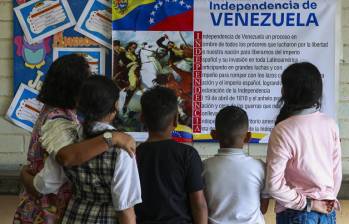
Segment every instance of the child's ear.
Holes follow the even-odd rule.
[[[217,140],[218,139],[217,132],[215,129],[212,129],[210,133],[211,136],[213,140]]]
[[[178,118],[179,114],[177,113],[176,113],[173,120],[173,127],[176,128],[178,124]]]
[[[250,133],[252,132],[247,132],[244,140],[244,143],[248,143],[251,139],[252,134]]]

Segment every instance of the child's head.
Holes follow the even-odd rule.
[[[176,95],[173,90],[163,87],[157,86],[148,90],[142,95],[141,102],[142,114],[142,118],[150,133],[151,132],[163,132],[172,130],[176,127],[177,123],[177,118],[178,104]]]
[[[317,68],[317,67],[310,63],[306,62],[292,64],[286,68],[282,75],[282,96],[279,103],[282,103],[282,107],[276,121],[278,123],[286,119],[291,116],[297,111],[308,108],[315,107],[320,108],[321,104],[322,92],[323,87],[321,74]]]
[[[43,84],[37,99],[46,104],[54,107],[58,107],[64,109],[74,109],[76,106],[76,102],[79,90],[84,80],[86,80],[91,74],[89,65],[84,57],[76,54],[69,55],[63,56],[54,61],[50,67],[46,75]]]
[[[211,132],[212,137],[219,140],[221,148],[242,148],[244,144],[248,142],[250,138],[250,132],[248,132],[249,125],[248,122],[248,117],[246,111],[238,107],[234,106],[227,106],[219,111],[216,117],[215,124],[215,129],[217,130]]]
[[[111,123],[115,117],[117,113],[117,105],[119,97],[119,90],[113,81],[103,76],[96,75],[88,78],[83,84],[80,90],[79,97],[78,105],[77,109],[79,113],[83,115],[84,119],[84,133],[86,137],[92,136],[91,129],[91,123],[99,121],[109,123]]]

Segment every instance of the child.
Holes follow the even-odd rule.
[[[341,163],[341,148],[337,125],[333,119],[320,112],[322,92],[322,83],[321,72],[311,63],[296,63],[288,67],[282,74],[282,95],[281,99],[282,105],[280,112],[276,120],[276,125],[271,134],[268,147],[267,162],[267,183],[271,196],[276,199],[277,224],[298,223],[313,223],[330,224],[335,223],[335,213],[331,207],[339,208],[339,204],[336,198],[340,188],[342,176]]]
[[[207,210],[205,198],[203,192],[203,183],[201,175],[202,171],[202,162],[196,150],[192,147],[188,145],[177,143],[171,140],[171,134],[177,125],[178,107],[176,94],[171,90],[163,87],[154,87],[144,93],[141,99],[141,103],[142,113],[141,118],[149,132],[149,137],[147,141],[139,145],[136,152],[142,191],[142,197],[143,203],[136,206],[137,223],[160,223],[164,224],[177,223],[185,224],[190,223],[198,223],[202,224],[207,223]]]
[[[134,205],[141,202],[140,186],[136,160],[129,157],[125,151],[112,147],[106,152],[79,166],[75,166],[70,168],[65,168],[65,172],[68,178],[73,185],[73,194],[64,215],[62,223],[118,223],[117,218],[121,224],[135,224]],[[83,85],[79,95],[78,112],[82,114],[84,118],[83,127],[83,137],[88,139],[101,134],[111,134],[115,129],[111,124],[117,113],[117,106],[119,95],[119,91],[115,84],[110,80],[103,76],[92,76]],[[118,212],[118,219],[116,211]]]
[[[205,194],[207,201],[209,212],[209,223],[259,224],[265,224],[263,215],[267,211],[269,199],[267,198],[267,194],[263,192],[265,176],[265,165],[261,160],[257,160],[247,155],[243,151],[243,145],[249,141],[251,135],[248,131],[248,116],[244,110],[235,106],[228,106],[219,111],[216,117],[215,124],[216,130],[211,133],[212,137],[219,140],[220,148],[218,152],[215,156],[204,161],[204,170],[203,174],[205,183]]]

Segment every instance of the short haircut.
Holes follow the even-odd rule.
[[[236,106],[227,106],[219,111],[216,117],[215,124],[216,131],[219,136],[219,138],[223,140],[225,139],[229,139],[235,136],[239,136],[243,134],[247,129],[248,131],[248,117],[246,111]]]
[[[91,74],[89,65],[86,60],[82,55],[74,54],[63,56],[54,61],[50,67],[46,75],[44,80],[43,85],[38,96],[38,100],[47,105],[54,107],[58,107],[64,109],[74,109],[76,106],[76,102],[80,88],[84,80],[86,80]]]
[[[121,45],[120,40],[114,40],[113,42],[113,46],[120,46]]]
[[[144,122],[147,127],[149,131],[165,131],[169,126],[177,114],[178,108],[178,103],[176,95],[174,91],[170,89],[163,87],[157,86],[148,90],[142,95],[141,100],[141,105]]]

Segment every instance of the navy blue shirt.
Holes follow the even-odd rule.
[[[165,140],[156,142],[146,142],[139,145],[136,153],[139,172],[141,185],[143,203],[136,205],[135,210],[137,218],[137,223],[146,224],[151,223],[172,224],[181,224],[192,223],[192,218],[189,197],[189,193],[199,191],[203,189],[202,169],[202,161],[197,151],[191,146],[175,142],[171,140]]]

